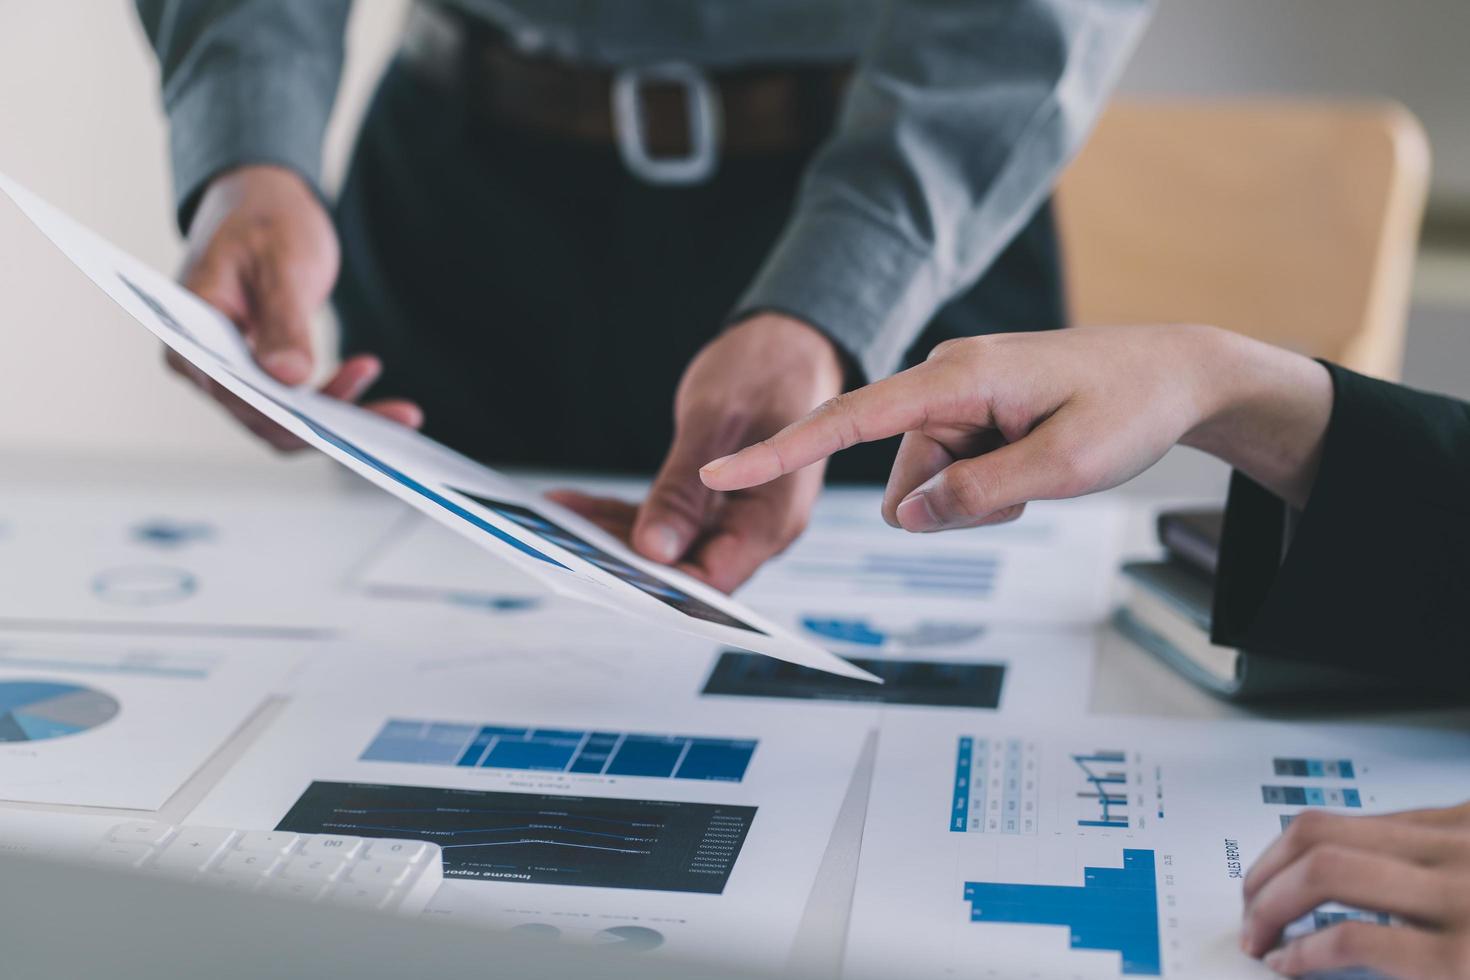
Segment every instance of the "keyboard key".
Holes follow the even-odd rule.
[[[304,840],[300,852],[303,856],[316,857],[336,856],[342,858],[351,858],[361,850],[364,843],[363,838],[348,836],[328,836],[310,835]]]
[[[154,868],[163,873],[176,872],[188,875],[206,871],[214,860],[226,849],[236,836],[236,832],[228,829],[204,826],[186,826],[181,828],[155,859]]]
[[[117,843],[107,842],[96,847],[91,853],[92,859],[98,863],[112,866],[137,868],[143,866],[153,854],[153,849],[146,844],[136,843]]]
[[[373,885],[379,887],[394,887],[404,882],[410,874],[411,867],[408,863],[399,861],[380,861],[367,860],[354,863],[349,869],[348,874],[350,882],[360,885]]]
[[[262,880],[276,869],[282,863],[280,858],[273,854],[263,853],[253,853],[236,850],[226,854],[215,869],[213,875],[228,878],[248,880],[254,883]]]
[[[313,881],[275,877],[267,880],[262,890],[265,895],[308,901],[316,901],[331,887],[326,883],[321,881]]]
[[[325,896],[328,901],[348,907],[382,910],[388,908],[394,902],[396,895],[394,890],[347,881],[337,884]]]
[[[207,871],[210,865],[219,852],[176,847],[168,847],[159,851],[149,867],[160,874],[171,875],[187,878]]]
[[[108,839],[116,843],[135,843],[151,846],[162,844],[172,836],[176,829],[172,824],[149,821],[130,821],[113,827],[109,832]]]
[[[348,860],[334,857],[314,858],[308,857],[303,854],[290,859],[279,871],[279,878],[324,883],[336,881],[350,864]]]
[[[376,860],[393,860],[414,863],[421,859],[428,849],[428,844],[421,841],[412,841],[381,839],[367,841],[364,857]]]
[[[299,836],[293,833],[264,831],[251,831],[243,833],[235,845],[235,850],[242,851],[283,855],[290,852],[299,840]]]
[[[420,841],[359,838],[339,835],[301,835],[279,831],[249,831],[207,826],[175,826],[155,821],[132,821],[110,827],[90,855],[95,862],[141,869],[146,873],[200,882],[219,888],[262,893],[289,899],[325,902],[342,906],[418,915],[443,882],[441,849],[436,845]]]

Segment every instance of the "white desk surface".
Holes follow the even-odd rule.
[[[83,458],[0,452],[0,495],[14,490],[81,485],[138,492],[149,488],[196,489],[202,493],[227,488],[235,494],[255,488],[306,494],[368,494],[380,492],[321,457],[249,465],[127,458]],[[855,878],[877,734],[869,736],[809,900],[790,965],[794,974],[832,978],[838,972]],[[1099,645],[1091,707],[1095,714],[1142,715],[1199,718],[1260,717],[1257,712],[1219,700],[1199,690],[1107,626],[1098,627]],[[1131,557],[1146,557],[1157,553],[1152,517],[1165,506],[1222,502],[1229,471],[1215,461],[1181,449],[1133,483],[1113,491],[1131,504],[1126,550]],[[161,819],[183,820],[201,796],[238,757],[281,706],[269,706],[168,804]],[[1375,722],[1464,727],[1470,724],[1470,711],[1377,712],[1371,716]],[[1290,705],[1271,709],[1272,718],[1363,719],[1365,714]]]

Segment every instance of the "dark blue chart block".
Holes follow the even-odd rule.
[[[482,729],[457,760],[456,765],[462,767],[473,767],[477,766],[494,739],[494,735]]]
[[[576,744],[557,741],[512,741],[503,739],[497,741],[480,763],[480,767],[526,770],[565,771],[576,750]]]
[[[735,782],[742,780],[756,747],[756,741],[735,741],[696,739],[692,741],[675,774],[675,778]]]
[[[599,774],[603,772],[621,736],[617,733],[603,732],[592,732],[586,739],[568,771],[579,773]]]
[[[609,775],[668,777],[672,775],[688,740],[669,737],[627,735],[605,771]]]
[[[1153,850],[1124,849],[1122,869],[1084,867],[1084,883],[1081,887],[966,882],[963,896],[971,905],[971,922],[1068,926],[1073,949],[1110,950],[1120,953],[1123,975],[1162,975],[1162,964],[1154,854]]]

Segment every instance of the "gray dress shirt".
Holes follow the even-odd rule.
[[[802,318],[836,339],[870,379],[888,375],[937,309],[972,284],[1027,221],[1083,139],[1149,18],[1150,0],[459,0],[456,4],[561,57],[612,66],[679,60],[703,67],[857,59],[858,68],[837,129],[810,165],[790,221],[736,311],[779,310]],[[246,163],[279,163],[319,182],[322,140],[338,85],[350,0],[136,0],[143,23],[160,60],[177,196],[181,209],[218,172]]]

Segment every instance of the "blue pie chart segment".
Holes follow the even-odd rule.
[[[856,619],[851,620],[804,617],[801,622],[808,631],[827,639],[858,645],[875,647],[882,646],[888,638],[885,634],[871,626],[866,620]]]
[[[100,691],[78,685],[61,682],[27,680],[23,681],[0,681],[0,743],[48,740],[78,734],[111,720],[119,712],[119,704],[114,698]]]

